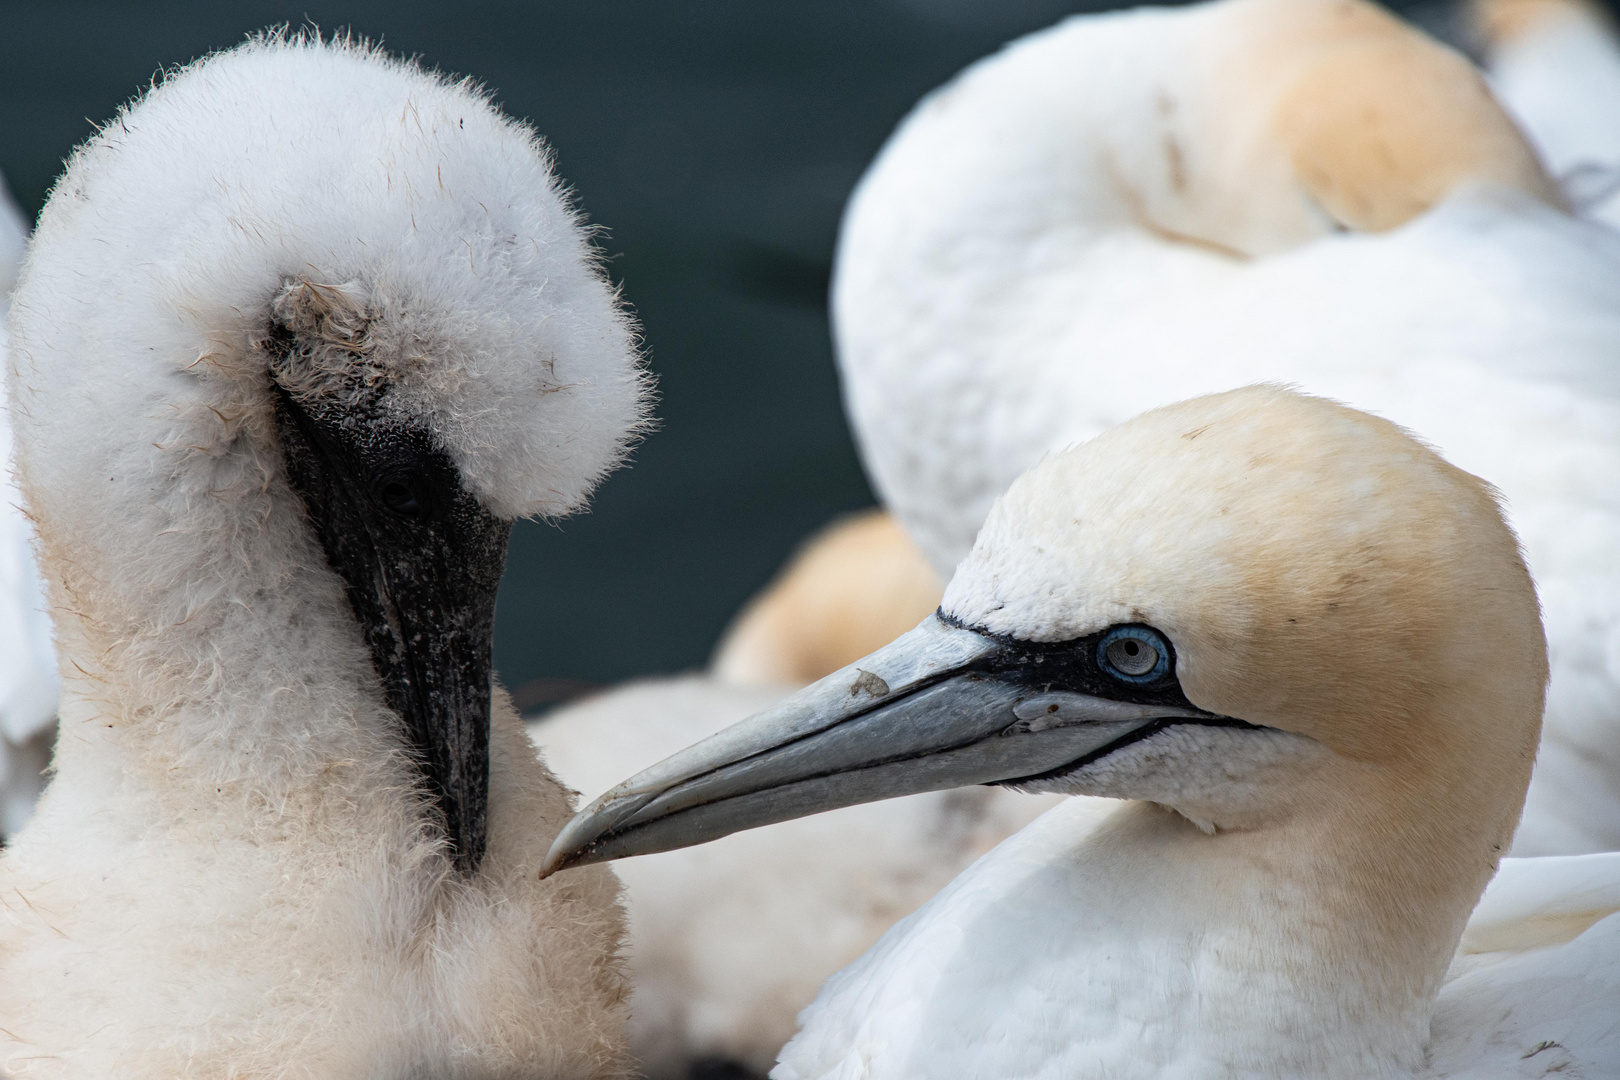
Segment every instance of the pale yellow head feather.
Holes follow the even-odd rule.
[[[1176,650],[1180,681],[1190,701],[1210,711],[1310,737],[1345,761],[1377,769],[1386,795],[1405,791],[1429,811],[1445,803],[1445,815],[1469,817],[1491,842],[1505,844],[1517,819],[1536,746],[1548,663],[1537,600],[1519,549],[1489,487],[1388,422],[1330,402],[1271,387],[1253,387],[1157,409],[1040,463],[1003,495],[946,593],[942,609],[974,626],[1033,640],[1067,640],[1119,623],[1148,623],[1168,635]]]

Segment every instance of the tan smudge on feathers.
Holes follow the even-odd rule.
[[[1333,219],[1352,229],[1377,232],[1395,228],[1438,203],[1465,181],[1485,181],[1519,189],[1557,207],[1565,202],[1516,127],[1491,94],[1479,73],[1463,58],[1373,5],[1351,0],[1326,5],[1303,5],[1296,9],[1303,17],[1279,30],[1301,54],[1289,68],[1273,116],[1273,131],[1286,148],[1299,181]]]
[[[354,280],[332,285],[301,277],[287,281],[271,303],[271,325],[266,331],[282,330],[292,336],[294,345],[286,351],[267,338],[253,342],[257,349],[271,351],[267,366],[273,379],[298,400],[366,397],[390,385],[405,386],[421,381],[432,358],[434,390],[451,394],[462,379],[454,350],[423,341],[418,331],[404,319],[388,317],[373,300],[365,281]]]

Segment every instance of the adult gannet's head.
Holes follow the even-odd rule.
[[[1154,410],[1034,467],[1001,498],[934,615],[897,642],[611,790],[565,828],[547,862],[553,868],[692,844],[756,825],[894,795],[983,783],[1148,800],[1173,807],[1208,831],[1261,829],[1334,792],[1350,794],[1336,803],[1403,820],[1391,826],[1455,838],[1475,897],[1518,818],[1538,735],[1546,660],[1535,594],[1514,539],[1485,483],[1451,466],[1393,424],[1320,399],[1260,386]]]
[[[209,722],[271,723],[258,689],[221,658],[260,659],[269,695],[298,688],[308,656],[366,654],[439,808],[459,866],[475,866],[485,846],[492,611],[512,519],[570,512],[618,462],[645,414],[645,386],[632,331],[533,130],[501,114],[478,87],[428,73],[362,45],[268,36],[171,74],[75,153],[43,212],[12,312],[12,394],[21,482],[39,530],[70,682],[159,729],[199,726],[185,746],[207,746]],[[298,761],[298,747],[279,745],[265,760]],[[203,699],[232,704],[211,713],[190,706]]]

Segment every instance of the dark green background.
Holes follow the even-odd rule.
[[[700,665],[729,617],[811,529],[872,501],[842,417],[825,313],[825,294],[838,217],[849,190],[894,124],[920,95],[1003,42],[1073,11],[1111,5],[1039,0],[818,0],[574,0],[564,3],[313,3],[82,2],[0,3],[0,165],[27,214],[36,214],[65,154],[160,69],[235,43],[252,30],[281,22],[352,29],[445,70],[477,76],[509,110],[543,131],[591,220],[605,226],[612,273],[641,318],[661,393],[661,428],[601,490],[590,512],[555,525],[519,523],[501,593],[495,661],[506,683],[545,697],[533,680],[607,681]]]

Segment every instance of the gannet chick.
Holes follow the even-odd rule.
[[[1525,132],[1577,211],[1620,228],[1620,35],[1611,12],[1587,0],[1474,0],[1467,8],[1496,95]]]
[[[608,873],[543,883],[535,873],[572,800],[536,757],[505,694],[491,687],[490,646],[495,595],[512,518],[573,510],[623,455],[644,414],[644,381],[628,324],[533,130],[502,115],[476,86],[435,76],[359,44],[268,36],[171,74],[76,151],[43,212],[12,308],[11,394],[21,488],[35,522],[62,656],[62,708],[54,778],[0,867],[0,1068],[10,1077],[617,1077],[627,1074],[617,886]]]
[[[829,976],[864,953],[890,926],[925,902],[975,859],[1054,805],[1058,798],[983,787],[925,794],[835,811],[735,835],[703,847],[681,849],[618,864],[629,920],[627,967],[632,986],[630,1040],[639,1067],[650,1080],[686,1080],[695,1068],[730,1065],[764,1075],[796,1028],[796,1018]],[[790,692],[890,642],[937,607],[942,586],[926,561],[888,515],[873,511],[834,524],[810,539],[762,592],[747,603],[724,636],[709,671],[672,678],[640,680],[548,714],[528,728],[563,783],[593,793],[780,700]],[[1106,800],[1087,800],[1099,815],[1112,807]]]
[[[563,830],[549,867],[689,844],[769,821],[902,793],[984,782],[1129,800],[1099,826],[1058,808],[983,859],[824,988],[774,1074],[779,1080],[961,1076],[1109,1078],[1532,1075],[1561,1062],[1570,1075],[1605,1075],[1620,1059],[1612,1008],[1620,977],[1602,961],[1569,977],[1587,996],[1556,1016],[1536,1004],[1567,984],[1545,966],[1527,978],[1510,963],[1474,964],[1466,979],[1501,977],[1458,998],[1441,989],[1466,920],[1511,838],[1533,761],[1548,667],[1533,586],[1491,490],[1387,421],[1297,393],[1259,386],[1158,409],[1042,462],[1007,491],[946,591],[939,613],[887,648],[613,789]],[[1544,943],[1585,930],[1602,956],[1620,960],[1620,919],[1549,926]],[[1553,1058],[1524,1065],[1541,1041],[1558,1046]],[[1448,1039],[1430,1045],[1431,1018]]]
[[[1219,3],[1074,18],[1009,46],[926,99],[897,130],[855,192],[842,229],[832,303],[843,387],[863,457],[885,504],[945,575],[966,555],[992,501],[1043,455],[1093,436],[1151,407],[1269,379],[1293,384],[1404,423],[1503,492],[1545,603],[1553,673],[1540,761],[1514,851],[1525,855],[1620,849],[1620,671],[1606,659],[1620,642],[1620,416],[1614,356],[1620,353],[1620,234],[1566,212],[1530,147],[1466,61],[1360,0],[1229,0]]]

